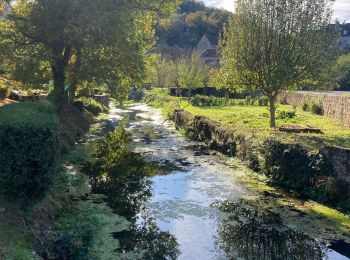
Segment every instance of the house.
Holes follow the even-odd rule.
[[[210,66],[211,67],[218,67],[220,62],[220,56],[218,50],[218,43],[219,39],[218,36],[213,35],[209,34],[204,34],[199,42],[197,46],[197,51],[199,54],[204,63]]]
[[[329,28],[333,31],[337,32],[338,34],[337,43],[338,47],[344,51],[346,53],[350,53],[350,23],[345,23],[343,24],[337,23],[333,24],[330,24]]]
[[[347,53],[349,53],[350,51],[350,23],[345,23],[347,24],[339,24],[340,36],[337,42],[338,46],[342,49]]]

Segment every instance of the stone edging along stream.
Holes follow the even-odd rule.
[[[240,159],[249,163],[252,158],[251,155],[255,153],[260,153],[259,148],[257,147],[241,133],[239,135],[232,127],[220,125],[221,124],[203,116],[193,116],[190,112],[183,110],[175,110],[170,119],[174,121],[176,127],[179,128],[184,129],[189,136],[197,140],[210,143],[210,149],[217,150],[227,155],[236,156]],[[322,152],[330,162],[334,173],[337,178],[345,184],[341,192],[347,197],[350,197],[350,149],[337,147],[324,147]]]

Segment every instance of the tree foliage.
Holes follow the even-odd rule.
[[[270,126],[275,127],[275,102],[277,95],[283,91],[293,89],[306,83],[319,82],[324,69],[329,67],[333,59],[332,46],[334,42],[333,34],[329,31],[328,26],[331,16],[330,0],[235,0],[236,13],[230,20],[221,43],[222,48],[224,75],[228,73],[233,80],[231,84],[241,89],[260,89],[270,100]]]
[[[178,71],[178,82],[180,87],[187,88],[191,91],[199,87],[203,87],[203,86],[207,85],[208,81],[209,69],[202,61],[199,56],[195,51],[190,57],[186,57],[179,60]]]
[[[77,85],[84,80],[105,83],[114,88],[123,78],[130,78],[134,81],[140,81],[144,78],[145,60],[146,51],[153,43],[155,16],[174,8],[176,0],[151,1],[93,0],[76,1],[70,0],[22,0],[12,2],[11,10],[0,23],[0,67],[5,75],[9,78],[21,81],[26,84],[40,84],[53,78],[54,86],[54,96],[58,102],[64,102],[67,98],[67,89],[71,89],[71,98],[73,98]]]
[[[160,54],[154,54],[149,58],[147,69],[148,67],[148,81],[154,86],[160,88],[167,88],[172,87],[177,85],[178,72],[177,67],[177,63],[168,57]]]
[[[346,54],[339,56],[335,65],[332,69],[332,73],[331,74],[334,78],[337,84],[337,89],[344,90],[350,90],[350,54]]]

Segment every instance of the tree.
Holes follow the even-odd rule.
[[[171,77],[172,62],[170,58],[164,57],[160,54],[153,54],[149,57],[148,72],[148,81],[154,86],[159,87],[157,88],[171,87],[171,82],[170,75]]]
[[[11,78],[16,78],[20,75],[29,74],[23,72],[28,70],[28,59],[33,63],[34,78],[39,79],[43,74],[40,69],[48,70],[54,83],[54,96],[57,103],[64,103],[68,100],[67,87],[71,90],[71,99],[73,99],[77,84],[83,80],[103,81],[112,85],[126,77],[135,75],[135,80],[140,80],[144,75],[144,59],[146,46],[150,46],[154,32],[152,28],[155,21],[155,15],[162,11],[174,8],[176,1],[168,0],[159,1],[153,0],[132,1],[114,0],[22,0],[12,2],[12,10],[0,23],[0,49],[8,50],[0,53],[0,62],[3,68],[6,61],[13,65],[4,71]],[[27,81],[27,77],[19,77],[26,83],[32,83]],[[93,66],[97,60],[100,62],[97,66]],[[14,56],[14,62],[10,62]],[[108,77],[102,79],[102,75]]]
[[[341,90],[349,90],[350,88],[350,54],[344,54],[339,57],[335,65],[332,69],[332,73],[331,74],[335,80],[337,84],[337,88]]]
[[[334,35],[329,31],[328,26],[332,14],[329,0],[236,0],[235,4],[236,12],[229,22],[224,32],[224,36],[221,42],[223,61],[223,67],[230,73],[236,87],[242,89],[258,89],[270,99],[270,127],[276,127],[275,116],[276,109],[275,105],[277,96],[283,91],[294,89],[306,82],[317,81],[324,68],[329,68],[334,59],[332,48],[334,43]]]
[[[207,85],[208,79],[209,71],[208,67],[204,64],[197,53],[193,52],[191,56],[180,59],[178,66],[178,80],[179,86],[183,88],[187,88],[191,91],[197,88],[202,86]]]

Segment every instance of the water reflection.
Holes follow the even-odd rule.
[[[118,252],[124,254],[129,252],[133,252],[133,256],[138,255],[133,259],[177,259],[180,253],[178,248],[178,244],[175,237],[171,235],[167,232],[163,232],[159,230],[154,219],[149,217],[144,217],[142,225],[132,225],[131,230],[114,233],[114,237],[119,240],[120,246]]]
[[[105,173],[103,173],[93,167],[89,169],[90,182],[92,193],[99,194],[103,194],[107,196],[106,200],[109,206],[117,213],[125,217],[129,220],[132,220],[142,210],[145,203],[151,196],[151,182],[148,177],[155,174],[155,168],[142,159],[139,155],[132,153],[128,153],[119,161],[117,165]]]
[[[215,203],[213,206],[217,208],[222,212],[225,213],[219,223],[217,241],[217,245],[224,250],[227,256],[231,259],[242,258],[247,259],[322,259],[326,257],[326,248],[318,243],[310,237],[305,234],[295,231],[283,225],[280,217],[276,214],[272,213],[265,209],[260,209],[251,202],[241,200],[238,202],[231,202],[227,201]]]
[[[151,182],[150,177],[158,174],[158,168],[153,164],[146,161],[139,155],[132,152],[127,145],[129,138],[128,133],[124,130],[122,125],[102,139],[97,146],[96,152],[94,155],[94,159],[85,166],[84,171],[90,178],[90,182],[92,193],[106,195],[105,201],[116,213],[127,218],[130,223],[129,229],[125,231],[113,233],[114,238],[118,239],[119,243],[118,253],[120,257],[127,259],[176,259],[180,253],[176,239],[170,233],[161,231],[156,225],[152,217],[144,214],[141,216],[140,212],[145,213],[145,204],[151,197]]]

